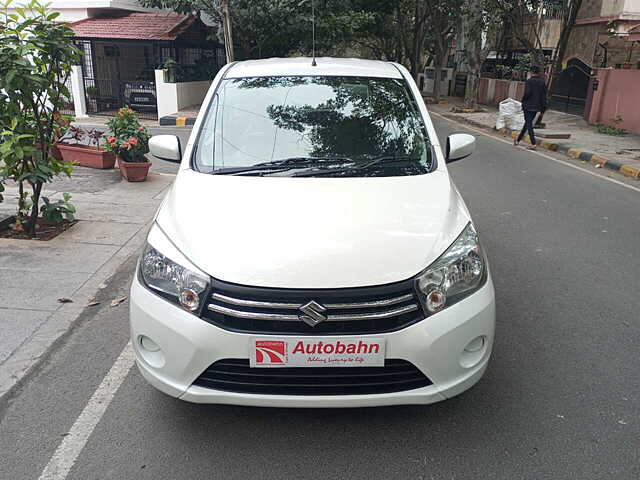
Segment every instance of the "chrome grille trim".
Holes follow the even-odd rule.
[[[418,306],[414,304],[409,305],[386,311],[373,313],[353,314],[348,314],[328,315],[328,321],[348,321],[371,320],[376,320],[390,318],[414,311],[418,310]]]
[[[397,304],[409,301],[414,299],[414,295],[411,293],[397,297],[388,299],[371,301],[367,302],[345,303],[330,303],[325,305],[326,308],[331,309],[349,309],[370,308],[383,307]]]
[[[212,298],[219,301],[229,304],[238,306],[262,308],[281,309],[298,309],[302,306],[302,302],[298,304],[294,303],[289,303],[267,302],[248,300],[231,297],[217,293],[213,293]]]
[[[300,321],[298,315],[280,314],[242,311],[214,304],[210,304],[206,307],[211,311],[239,318],[257,320],[292,321]],[[377,320],[390,318],[407,313],[418,310],[418,304],[412,304],[386,311],[372,313],[327,315],[327,321],[333,321],[337,322],[342,321]],[[328,304],[327,308],[332,308]]]
[[[214,304],[210,304],[206,307],[211,311],[239,318],[247,319],[260,320],[289,321],[300,321],[297,315],[289,315],[269,313],[251,312],[241,311]]]
[[[297,310],[301,308],[303,304],[289,303],[267,302],[248,300],[231,297],[217,293],[212,294],[213,299],[227,304],[245,307],[250,307],[270,309],[290,309]],[[328,303],[322,305],[328,309],[357,309],[383,307],[397,304],[413,300],[413,294],[408,294],[388,299],[364,302],[344,303]],[[400,313],[405,313],[413,310],[408,310]]]

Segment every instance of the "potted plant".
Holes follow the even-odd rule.
[[[99,130],[93,129],[88,132],[77,126],[71,126],[66,134],[58,144],[58,148],[62,153],[64,160],[72,162],[77,165],[93,168],[104,169],[110,169],[115,167],[115,154],[106,150],[99,144],[105,134]],[[89,143],[84,145],[82,142],[85,137],[88,137]]]
[[[117,115],[107,123],[111,133],[106,142],[106,149],[112,152],[117,156],[119,169],[124,178],[131,182],[145,181],[151,164],[145,156],[150,151],[148,146],[150,135],[146,127],[141,125],[135,112],[127,106],[118,110]]]

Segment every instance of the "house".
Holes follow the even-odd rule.
[[[637,67],[640,60],[640,46],[633,47],[635,43],[628,41],[630,31],[640,26],[640,0],[584,0],[579,12],[568,43],[565,60],[576,58],[593,68],[605,68],[609,67],[620,68],[627,64]]]
[[[640,0],[584,0],[578,13],[568,42],[563,61],[563,69],[554,79],[553,91],[550,101],[550,108],[587,117],[591,115],[590,110],[594,92],[593,80],[598,74],[595,69],[606,68],[640,68],[640,48],[634,48],[630,33],[635,27],[640,26]],[[604,81],[602,87],[606,87]]]
[[[157,119],[158,104],[156,70],[167,70],[167,75],[162,77],[162,82],[175,83],[209,82],[225,62],[224,48],[215,41],[210,40],[211,30],[196,16],[162,12],[148,13],[119,11],[100,14],[71,23],[77,45],[83,50],[82,74],[87,113],[94,115],[111,115],[123,105],[132,106],[142,118]]]
[[[121,11],[138,12],[150,12],[159,11],[156,9],[151,9],[142,7],[137,0],[53,0],[49,2],[48,8],[53,11],[60,13],[59,20],[69,22],[73,22],[103,14]],[[27,1],[16,0],[14,8],[9,8],[8,13],[15,13],[15,6],[24,4]]]
[[[128,105],[137,110],[141,118],[158,119],[159,90],[171,93],[172,101],[159,110],[164,112],[184,105],[171,106],[182,91],[181,98],[196,103],[206,92],[207,83],[225,62],[224,49],[214,38],[211,27],[207,25],[197,16],[179,14],[142,7],[137,0],[53,0],[47,5],[50,10],[60,13],[58,20],[69,22],[74,32],[77,46],[83,51],[82,64],[75,67],[68,86],[72,94],[63,113],[80,117],[88,115],[112,115],[120,106]],[[158,88],[158,81],[169,84],[164,88]],[[16,6],[27,2],[16,0]],[[160,76],[157,71],[168,69]]]

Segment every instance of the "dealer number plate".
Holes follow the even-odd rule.
[[[385,354],[385,339],[370,337],[356,338],[322,337],[286,338],[272,338],[251,338],[249,345],[250,366],[260,368],[295,367],[351,367],[384,366]]]

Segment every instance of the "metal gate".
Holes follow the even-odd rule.
[[[135,110],[142,119],[157,120],[157,99],[154,74],[154,49],[155,45],[151,42],[141,42],[79,41],[79,46],[83,51],[83,71],[87,110],[90,115],[100,115],[113,116],[118,109],[126,105]]]
[[[583,115],[585,107],[591,74],[591,67],[578,59],[574,58],[568,61],[567,66],[560,74],[555,77],[551,90],[552,92],[549,104],[549,108],[559,111],[576,115]]]

